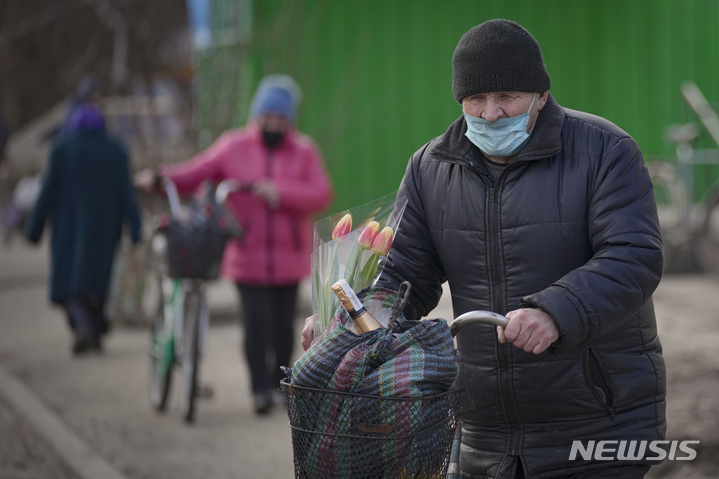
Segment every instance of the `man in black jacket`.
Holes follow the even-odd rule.
[[[399,194],[409,200],[380,284],[396,290],[404,279],[413,284],[405,314],[419,320],[438,304],[444,282],[449,280],[455,316],[471,310],[492,310],[510,318],[505,329],[476,324],[465,327],[458,336],[459,383],[466,391],[462,415],[462,441],[460,463],[463,478],[643,477],[657,455],[648,449],[649,442],[663,439],[665,431],[665,372],[651,298],[662,272],[662,246],[651,182],[638,146],[629,135],[605,119],[560,107],[549,93],[550,81],[536,39],[521,26],[506,20],[491,20],[473,28],[462,37],[453,56],[453,93],[465,113],[441,136],[427,143],[411,157]]]

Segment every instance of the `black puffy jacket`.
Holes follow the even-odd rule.
[[[535,356],[509,344],[499,344],[495,327],[477,324],[466,327],[457,335],[461,385],[467,390],[463,412],[462,478],[508,477],[520,457],[527,477],[548,478],[627,463],[636,466],[643,461],[585,461],[580,455],[569,461],[572,440],[644,440],[663,439],[665,428],[665,371],[651,297],[662,275],[662,246],[652,185],[639,148],[629,135],[603,118],[559,107],[551,96],[540,113],[529,143],[494,183],[481,162],[471,161],[479,152],[464,135],[467,126],[462,116],[445,133],[424,146],[411,158],[399,192],[409,200],[382,279],[383,285],[396,289],[402,280],[409,280],[414,287],[405,314],[419,319],[437,306],[443,281],[449,282],[455,316],[471,310],[491,310],[502,314],[521,307],[538,307],[550,314],[559,327],[560,339],[546,352]]]

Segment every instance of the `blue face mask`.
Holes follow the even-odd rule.
[[[515,117],[500,119],[491,122],[464,113],[467,125],[467,131],[465,135],[485,154],[492,157],[509,157],[520,151],[529,140],[531,132],[527,134],[527,128],[530,112],[536,97],[536,92],[527,113]]]

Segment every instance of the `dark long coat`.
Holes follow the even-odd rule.
[[[76,294],[93,292],[104,298],[108,289],[113,259],[122,231],[123,221],[127,221],[132,239],[136,242],[141,238],[141,223],[138,206],[131,178],[127,153],[119,143],[100,130],[78,130],[69,134],[54,145],[49,158],[40,195],[26,223],[25,233],[30,242],[40,241],[46,220],[52,224],[50,295],[51,302],[62,303]]]

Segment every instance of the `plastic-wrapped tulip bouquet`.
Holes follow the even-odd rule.
[[[315,223],[312,259],[313,326],[315,337],[319,337],[326,328],[340,304],[331,289],[331,285],[344,278],[357,293],[374,284],[382,271],[406,205],[406,200],[397,200],[395,192],[370,202],[330,216]]]

